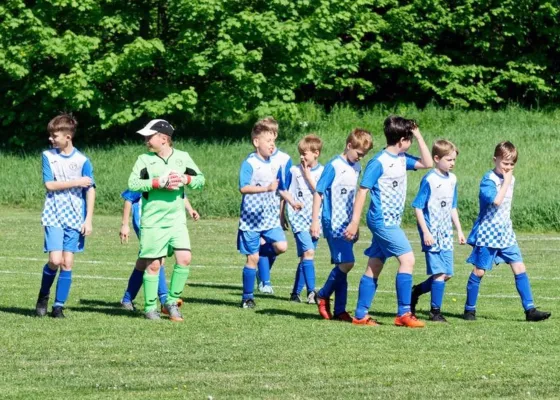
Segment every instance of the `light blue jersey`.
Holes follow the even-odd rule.
[[[252,194],[244,194],[242,198],[239,225],[239,230],[244,231],[249,231],[262,232],[273,228],[280,227],[279,210],[277,203],[276,192],[263,192]],[[240,189],[248,185],[255,186],[267,187],[277,179],[281,179],[278,165],[268,160],[263,160],[255,153],[251,153],[242,164],[240,171],[239,184]]]
[[[436,252],[453,250],[453,231],[451,213],[452,209],[457,209],[457,178],[452,172],[447,175],[442,175],[435,170],[430,170],[423,178],[420,184],[420,188],[418,193],[412,204],[414,208],[421,209],[428,228],[435,242],[432,246],[425,246],[423,234],[419,225],[418,227],[421,239],[423,252]]]
[[[405,203],[407,186],[407,170],[414,170],[414,167],[419,158],[403,153],[396,155],[390,153],[384,150],[382,150],[373,157],[367,164],[360,186],[370,190],[371,200],[367,216],[367,222],[369,227],[380,228],[395,226],[400,226]]]
[[[512,177],[512,181],[500,206],[497,206],[493,203],[503,183],[503,176],[499,175],[492,170],[486,173],[483,177],[480,184],[479,199],[479,214],[473,226],[473,228],[467,240],[468,244],[479,247],[486,247],[502,249],[517,245],[516,236],[513,230],[510,214],[511,210],[515,181],[515,177]]]
[[[42,165],[43,183],[54,181],[62,182],[66,182],[84,177],[91,177],[93,185],[89,188],[75,187],[67,189],[54,191],[47,191],[41,221],[43,226],[65,228],[69,228],[79,230],[85,221],[86,213],[86,194],[88,190],[95,187],[92,164],[88,158],[75,148],[70,155],[63,154],[57,149],[52,149],[42,152]]]
[[[322,174],[316,186],[316,191],[323,195],[322,210],[322,217],[323,229],[328,229],[330,235],[333,239],[344,238],[344,232],[352,217],[354,201],[358,179],[361,170],[361,166],[359,162],[352,164],[339,155],[330,160],[325,166]]]
[[[295,210],[289,206],[287,208],[288,216],[293,233],[298,233],[302,231],[309,231],[312,220],[312,214],[313,192],[304,177],[302,172],[301,165],[296,166],[292,166],[288,171],[286,175],[285,186],[295,201],[301,203],[305,206],[300,210]],[[312,180],[317,184],[324,168],[320,163],[310,170]]]

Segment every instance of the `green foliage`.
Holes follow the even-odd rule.
[[[533,106],[556,103],[559,99],[560,53],[560,7],[557,2],[542,0],[481,1],[477,0],[271,0],[158,0],[116,1],[104,0],[48,0],[40,1],[6,0],[0,7],[0,115],[3,127],[2,144],[18,146],[34,143],[50,118],[61,110],[74,112],[79,118],[84,136],[91,142],[101,139],[100,130],[118,131],[152,117],[168,117],[180,124],[186,121],[239,121],[255,115],[273,114],[294,120],[299,117],[297,103],[310,100],[329,106],[339,102],[367,105],[380,101],[415,103],[422,106],[433,100],[439,104],[462,108],[492,108],[512,102]]]

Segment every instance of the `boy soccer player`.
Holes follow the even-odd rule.
[[[72,271],[74,260],[74,253],[84,251],[85,236],[91,235],[95,196],[95,184],[92,165],[89,159],[73,146],[73,138],[76,132],[77,122],[71,115],[61,114],[51,120],[47,127],[52,149],[42,152],[42,166],[43,182],[47,191],[41,220],[45,230],[44,251],[49,253],[48,263],[44,266],[39,294],[36,306],[36,315],[40,317],[46,316],[50,291],[58,269],[60,269],[51,316],[55,318],[64,318],[63,308],[69,294],[72,280]]]
[[[119,234],[122,243],[128,243],[130,229],[129,228],[129,217],[132,213],[132,222],[133,228],[138,238],[140,237],[141,201],[142,193],[126,190],[120,195],[125,201],[124,205],[121,229]],[[120,303],[123,308],[130,311],[135,311],[135,307],[133,301],[136,297],[142,285],[144,272],[142,268],[142,259],[137,259],[135,267],[132,272],[128,282],[128,286]],[[162,264],[160,268],[158,284],[158,297],[160,301],[162,313],[168,314],[165,304],[167,300],[168,289],[165,276],[164,259],[162,259]],[[188,214],[196,221],[200,218],[197,211],[193,209],[187,197],[185,196],[184,203]],[[178,306],[182,307],[182,299],[178,299]]]
[[[398,306],[397,316],[394,321],[396,326],[425,327],[424,323],[417,320],[410,310],[412,283],[412,274],[415,261],[412,249],[406,236],[400,225],[404,209],[407,183],[407,170],[427,169],[432,166],[431,154],[415,122],[398,116],[389,116],[384,122],[384,131],[387,142],[387,147],[375,155],[367,165],[356,197],[352,219],[345,232],[347,238],[353,237],[357,232],[362,210],[369,190],[371,195],[371,201],[367,216],[367,224],[373,235],[371,246],[363,253],[369,257],[366,270],[360,281],[357,305],[353,323],[359,325],[377,326],[377,322],[371,318],[368,313],[376,291],[378,278],[388,257],[397,257],[400,264],[396,277],[396,287]],[[412,143],[413,138],[417,138],[421,158],[414,157],[406,153]]]
[[[354,265],[353,245],[357,238],[357,231],[350,237],[345,237],[344,232],[352,217],[352,210],[358,179],[361,169],[360,160],[371,150],[373,143],[371,135],[368,131],[356,128],[348,136],[343,154],[336,156],[327,163],[316,187],[313,200],[312,222],[310,232],[312,237],[318,238],[320,234],[319,214],[321,213],[323,232],[328,244],[331,256],[331,263],[335,265],[324,285],[317,294],[317,304],[319,313],[321,317],[328,320],[333,319],[342,321],[351,322],[352,318],[346,310],[347,294],[347,275]],[[330,296],[335,293],[334,316],[331,312]]]
[[[285,236],[280,224],[278,204],[276,198],[280,174],[277,164],[272,163],[270,158],[275,149],[274,144],[275,133],[265,125],[257,123],[253,128],[251,134],[252,141],[255,151],[248,156],[241,165],[239,181],[239,189],[242,195],[239,225],[237,239],[237,248],[240,253],[247,256],[246,264],[243,269],[242,278],[243,283],[242,308],[254,308],[254,286],[256,275],[256,269],[259,262],[259,253],[263,253],[262,247],[266,248],[267,254],[281,254],[287,250],[287,244]],[[261,239],[266,243],[261,247]]]
[[[457,148],[452,142],[445,140],[437,140],[432,147],[432,156],[436,167],[423,177],[418,194],[412,204],[416,214],[418,228],[422,245],[422,250],[425,254],[427,273],[430,277],[419,285],[413,286],[411,302],[411,311],[414,315],[419,296],[431,291],[431,303],[430,320],[437,322],[447,322],[441,313],[445,284],[453,275],[453,223],[457,230],[459,243],[463,245],[467,242],[462,231],[457,209],[457,178],[451,171],[454,167],[458,152]]]
[[[467,285],[467,296],[464,314],[464,320],[476,320],[476,304],[481,280],[486,271],[492,270],[493,264],[505,263],[509,264],[515,277],[515,282],[525,313],[527,321],[540,321],[549,318],[552,313],[536,310],[533,300],[530,283],[512,225],[510,214],[515,180],[513,172],[518,156],[517,150],[511,142],[507,141],[498,144],[495,149],[493,159],[495,167],[484,175],[480,184],[479,197],[479,213],[467,241],[473,248],[472,252],[467,261],[475,266],[469,277]]]
[[[158,119],[150,121],[139,133],[144,136],[149,152],[138,157],[128,181],[129,190],[142,192],[142,200],[140,232],[140,267],[144,272],[143,278],[145,307],[145,318],[153,320],[161,319],[156,309],[159,272],[164,258],[174,252],[176,261],[171,278],[168,296],[165,306],[171,321],[183,321],[183,317],[178,308],[178,302],[188,277],[191,258],[190,240],[186,222],[185,208],[183,202],[184,186],[194,189],[201,189],[205,182],[205,178],[187,152],[174,149],[172,139],[174,128],[165,120]]]
[[[259,260],[257,270],[258,291],[265,294],[272,294],[274,293],[271,281],[270,272],[278,254],[274,252],[272,246],[263,239],[261,239],[261,246],[259,252]],[[280,150],[275,146],[274,150],[270,157],[270,161],[278,169],[281,182],[285,181],[287,171],[292,167],[292,162],[290,156],[286,153]],[[255,126],[260,126],[273,132],[274,142],[278,136],[278,122],[272,117],[266,117],[256,122]],[[287,230],[287,223],[285,217],[285,201],[277,194],[275,197],[276,204],[279,209],[280,222],[282,229]]]
[[[317,183],[322,173],[324,168],[318,161],[323,144],[320,138],[314,134],[310,134],[301,139],[298,144],[298,150],[301,162],[299,166],[293,166],[288,170],[283,187],[288,188],[280,192],[283,198],[290,204],[296,205],[287,209],[288,218],[293,232],[300,261],[297,267],[294,284],[290,299],[292,301],[301,302],[300,294],[305,283],[307,290],[307,304],[315,304],[315,277],[314,256],[318,241],[318,237],[312,237],[310,233],[313,197]]]

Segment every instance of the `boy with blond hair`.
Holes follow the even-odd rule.
[[[407,186],[407,171],[431,168],[432,162],[430,152],[415,121],[397,116],[389,116],[384,122],[384,131],[387,142],[387,147],[375,155],[367,165],[356,197],[352,219],[345,232],[347,238],[353,237],[357,232],[367,193],[370,192],[371,200],[367,216],[367,224],[372,234],[372,242],[369,248],[363,253],[369,257],[366,270],[360,281],[356,311],[352,323],[359,325],[377,326],[377,322],[369,316],[368,312],[376,292],[378,279],[387,258],[396,257],[400,264],[396,275],[397,315],[394,321],[394,325],[416,328],[425,327],[424,323],[416,319],[410,308],[412,284],[412,275],[415,259],[408,239],[400,226],[404,209]],[[406,153],[412,144],[413,138],[417,139],[421,157],[415,157]]]
[[[255,150],[243,162],[240,169],[239,188],[242,198],[237,239],[237,248],[241,254],[246,255],[246,262],[242,274],[243,290],[241,308],[250,309],[256,306],[254,299],[254,286],[256,275],[256,269],[259,262],[259,253],[263,251],[262,247],[265,247],[267,253],[264,257],[284,253],[287,249],[287,242],[283,231],[280,225],[279,209],[276,197],[280,176],[279,166],[271,161],[271,156],[275,149],[274,143],[275,133],[267,126],[257,123],[253,128],[251,134],[252,144]],[[265,243],[261,247],[261,239]]]
[[[450,171],[454,168],[458,151],[457,147],[451,142],[447,140],[437,140],[432,147],[432,155],[435,167],[424,176],[420,184],[419,192],[411,205],[415,211],[423,251],[425,255],[428,278],[419,285],[413,286],[411,301],[411,312],[415,314],[419,297],[423,294],[431,291],[431,301],[430,320],[436,322],[447,322],[441,311],[446,281],[453,277],[453,230],[452,223],[457,228],[458,240],[461,245],[465,244],[466,240],[461,227],[457,209],[457,177]]]
[[[352,210],[358,179],[361,169],[360,160],[364,158],[373,146],[371,134],[363,129],[355,128],[347,138],[344,153],[336,156],[327,163],[319,180],[313,197],[312,222],[310,230],[311,236],[316,238],[320,237],[322,222],[323,233],[327,241],[331,256],[331,263],[335,265],[323,287],[319,291],[317,295],[317,304],[319,313],[323,319],[351,322],[352,318],[346,310],[347,296],[347,274],[353,268],[355,260],[352,247],[357,239],[357,231],[350,237],[345,237],[344,233],[352,217]],[[331,312],[330,297],[335,293],[334,314]],[[318,220],[321,214],[321,222]]]
[[[266,241],[265,239],[261,239],[261,245],[259,251],[259,259],[257,271],[257,280],[259,292],[266,294],[274,294],[271,279],[271,270],[278,254],[274,249],[271,243]],[[257,121],[254,125],[256,129],[262,129],[273,133],[274,141],[274,149],[270,157],[270,162],[278,168],[280,183],[285,181],[287,172],[292,166],[292,162],[290,156],[286,153],[277,148],[275,142],[278,136],[278,132],[279,128],[278,123],[273,117],[269,116]],[[280,224],[283,230],[287,230],[287,224],[285,216],[286,212],[285,207],[285,202],[277,192],[274,199],[279,211]]]
[[[204,186],[205,178],[188,153],[174,148],[172,138],[175,129],[165,120],[157,119],[151,121],[142,129],[137,132],[144,137],[148,152],[139,156],[129,177],[128,186],[131,191],[142,192],[142,201],[140,229],[140,249],[139,258],[142,262],[136,266],[143,270],[144,304],[145,317],[150,320],[159,320],[160,316],[156,309],[158,296],[159,271],[164,259],[174,253],[176,260],[171,277],[165,310],[169,315],[171,321],[180,322],[184,320],[178,306],[179,301],[190,272],[189,267],[192,257],[189,234],[187,227],[185,208],[183,199],[185,186],[194,189],[200,189]]]
[[[511,142],[506,141],[498,144],[495,148],[493,160],[494,168],[486,173],[481,180],[479,194],[479,214],[466,242],[473,247],[472,253],[466,261],[474,266],[467,283],[467,297],[465,305],[464,319],[469,321],[476,320],[476,305],[481,280],[486,271],[491,271],[493,264],[508,263],[515,277],[515,284],[520,297],[527,321],[541,321],[549,318],[552,313],[538,310],[534,304],[530,283],[513,228],[510,215],[515,181],[513,173],[518,157],[517,149]]]
[[[71,115],[61,114],[51,120],[47,127],[52,148],[42,153],[42,168],[43,182],[47,191],[41,221],[45,232],[44,251],[49,253],[48,263],[44,266],[39,294],[35,310],[37,316],[44,317],[47,313],[50,290],[58,270],[60,270],[56,290],[56,295],[51,314],[52,318],[64,318],[63,307],[68,297],[72,281],[72,272],[74,261],[74,253],[83,252],[85,237],[91,234],[95,197],[95,184],[92,165],[89,159],[73,146],[73,139],[76,132],[77,122]]]
[[[283,186],[285,190],[280,191],[282,197],[292,206],[287,209],[288,217],[296,243],[297,254],[300,259],[296,271],[294,284],[290,299],[295,302],[301,302],[300,295],[304,285],[307,287],[307,304],[315,304],[315,276],[314,257],[319,237],[311,237],[310,230],[312,218],[312,210],[313,198],[317,183],[324,169],[318,161],[323,145],[322,141],[316,134],[309,134],[300,140],[298,144],[298,151],[300,155],[300,165],[292,166],[287,172]]]

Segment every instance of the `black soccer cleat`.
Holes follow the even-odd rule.
[[[410,310],[412,314],[416,314],[416,307],[418,303],[420,295],[421,295],[419,288],[416,284],[412,288]]]
[[[252,309],[256,307],[256,305],[254,299],[245,299],[247,300],[242,300],[240,307],[244,309]]]
[[[526,317],[526,321],[536,322],[548,319],[551,315],[551,314],[552,313],[538,310],[536,308],[532,308],[526,311],[525,310]]]
[[[49,297],[49,294],[43,295],[40,292],[36,305],[35,312],[37,317],[44,317],[47,313]]]
[[[63,307],[56,306],[58,307],[52,307],[51,317],[54,318],[65,318],[65,316],[63,313]]]
[[[440,309],[434,308],[432,308],[430,312],[429,319],[430,321],[437,322],[447,323],[448,322],[441,313]]]
[[[290,301],[292,302],[301,303],[302,301],[302,300],[299,294],[296,293],[292,293],[290,296]]]
[[[475,321],[476,319],[476,311],[472,310],[465,310],[462,318],[468,321]]]

